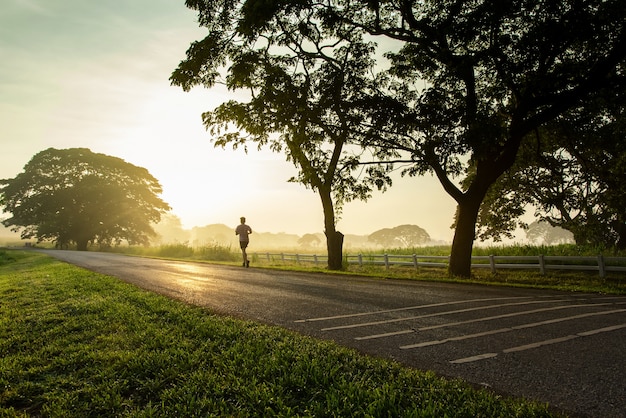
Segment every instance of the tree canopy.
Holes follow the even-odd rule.
[[[524,212],[527,206],[535,208],[535,216],[551,225],[562,227],[572,233],[577,244],[585,244],[606,247],[626,248],[626,208],[623,203],[626,198],[626,90],[612,87],[594,93],[587,100],[535,132],[521,149],[519,157],[514,165],[493,187],[483,205],[479,219],[481,235],[489,235],[496,238],[514,227],[518,216]],[[512,208],[508,212],[501,208]]]
[[[25,166],[23,172],[11,179],[0,180],[0,203],[4,211],[13,215],[1,223],[15,231],[22,230],[21,238],[36,238],[40,241],[54,241],[60,246],[75,244],[79,250],[86,250],[89,242],[106,247],[125,239],[132,244],[145,244],[154,233],[151,223],[158,222],[162,214],[171,208],[157,196],[162,192],[161,184],[145,169],[131,164],[119,158],[92,152],[86,148],[58,149],[50,148],[35,155]]]

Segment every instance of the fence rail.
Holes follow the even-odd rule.
[[[500,256],[491,255],[487,256],[473,256],[471,267],[478,269],[490,269],[492,274],[501,269],[518,269],[537,270],[544,275],[549,270],[597,271],[600,277],[604,278],[608,272],[626,272],[626,257],[605,257],[601,255],[584,257],[566,256]],[[358,254],[345,256],[348,264],[361,266],[368,265],[378,265],[385,266],[387,270],[392,266],[411,266],[418,270],[422,267],[433,267],[448,268],[449,256],[411,255],[393,255],[389,254],[367,255]],[[316,265],[324,264],[328,261],[326,255],[272,253],[255,253],[256,257],[272,262],[281,261],[279,262],[312,263]]]

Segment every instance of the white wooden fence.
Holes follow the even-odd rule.
[[[499,269],[520,269],[537,270],[543,275],[549,270],[597,271],[600,277],[604,278],[608,272],[626,272],[626,257],[604,257],[603,255],[582,257],[564,256],[491,256],[472,256],[472,268],[490,269],[493,274]],[[383,265],[388,269],[392,266],[413,266],[417,271],[421,267],[435,267],[448,268],[449,256],[409,255],[393,255],[389,254],[373,255],[359,255],[343,255],[349,264],[362,266],[367,265]],[[299,263],[312,263],[316,265],[327,264],[327,255],[272,253],[254,253],[261,260],[265,259],[270,262]]]

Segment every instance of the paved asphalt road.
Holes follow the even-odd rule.
[[[455,284],[432,283],[290,272],[129,257],[105,253],[61,251],[45,251],[50,255],[85,268],[117,277],[143,288],[226,314],[277,325],[319,338],[330,339],[368,354],[391,358],[410,366],[434,371],[441,375],[461,378],[504,394],[525,397],[546,402],[575,416],[610,417],[626,417],[626,297]]]

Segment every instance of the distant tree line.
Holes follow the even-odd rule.
[[[222,224],[215,224],[200,226],[187,230],[183,229],[181,221],[177,216],[167,213],[155,227],[158,236],[153,239],[153,243],[179,243],[193,246],[212,245],[231,245],[235,248],[237,243],[233,227]],[[431,239],[428,233],[421,227],[414,225],[402,225],[392,228],[383,228],[365,236],[345,235],[354,247],[360,248],[372,246],[388,248],[411,248],[429,243]],[[255,231],[255,238],[251,246],[265,250],[274,248],[288,249],[298,246],[304,249],[317,249],[322,243],[323,234],[307,233],[301,236],[287,233],[274,233]]]

